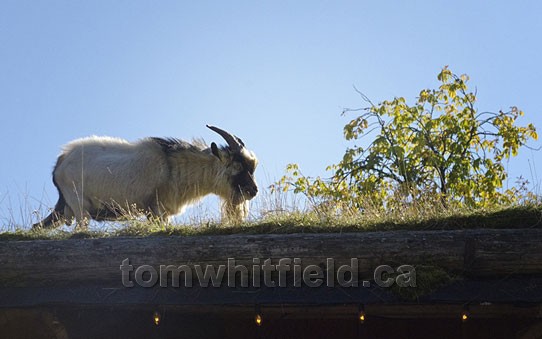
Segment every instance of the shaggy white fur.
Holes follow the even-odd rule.
[[[116,220],[145,213],[148,217],[158,217],[166,222],[170,216],[180,213],[186,206],[195,202],[209,194],[216,194],[223,199],[223,218],[229,221],[239,221],[248,215],[248,201],[257,194],[257,185],[253,175],[258,162],[253,152],[242,146],[237,150],[232,147],[217,148],[213,143],[213,150],[201,141],[189,143],[174,139],[146,138],[133,143],[118,138],[91,136],[73,141],[64,146],[53,172],[53,180],[59,191],[59,200],[52,213],[34,227],[45,227],[56,226],[61,223],[71,224],[74,217],[79,226],[85,226],[89,219],[104,220]]]

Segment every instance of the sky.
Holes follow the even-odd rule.
[[[219,136],[206,128],[206,123],[218,126],[239,136],[261,161],[256,174],[261,191],[283,175],[287,163],[298,163],[305,175],[326,177],[325,167],[340,160],[348,144],[343,138],[342,129],[350,118],[341,116],[343,108],[365,107],[353,85],[375,102],[402,96],[412,103],[421,89],[438,86],[436,76],[446,64],[454,73],[470,75],[470,87],[477,89],[479,110],[496,112],[516,105],[526,113],[519,123],[542,127],[540,107],[542,44],[542,3],[538,1],[158,1],[129,0],[59,1],[1,0],[0,9],[0,228],[26,228],[56,203],[57,193],[51,180],[51,171],[62,146],[71,140],[90,135],[106,135],[135,140],[149,136],[175,137],[187,140],[202,137],[208,142],[224,142]],[[537,188],[542,164],[540,152],[524,149],[508,163],[511,185],[520,174]],[[211,199],[205,209],[218,210],[218,204]],[[531,147],[540,147],[539,142],[530,142]]]

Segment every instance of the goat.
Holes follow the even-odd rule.
[[[61,224],[71,225],[75,217],[77,226],[86,227],[90,218],[98,221],[109,220],[119,220],[131,215],[140,215],[144,213],[148,219],[157,218],[167,222],[170,216],[181,213],[186,206],[195,202],[209,194],[216,194],[223,199],[222,209],[223,219],[230,221],[240,221],[248,216],[248,201],[257,195],[258,189],[254,174],[258,162],[254,153],[248,150],[241,139],[219,128],[207,125],[212,130],[224,138],[228,145],[219,147],[213,142],[209,148],[203,141],[194,141],[190,143],[174,138],[145,138],[133,143],[117,138],[93,136],[75,140],[65,145],[57,160],[52,177],[59,194],[59,198],[52,212],[40,222],[33,225],[33,228],[45,228],[56,227]]]

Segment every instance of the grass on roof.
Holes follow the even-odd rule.
[[[271,213],[256,220],[236,225],[224,225],[212,222],[190,225],[165,225],[157,223],[137,221],[130,222],[123,228],[106,231],[89,231],[31,230],[22,230],[0,233],[0,240],[44,240],[133,236],[141,237],[150,236],[169,236],[173,235],[188,236],[211,235],[250,234],[331,233],[406,230],[418,231],[423,230],[497,229],[542,228],[542,204],[507,207],[499,207],[491,209],[459,210],[452,211],[448,210],[420,210],[416,213],[404,213],[400,212],[377,214],[358,213],[352,216],[323,215],[315,212],[293,212]]]

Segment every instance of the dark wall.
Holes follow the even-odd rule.
[[[173,310],[161,311],[161,318],[158,326],[153,322],[153,308],[141,308],[136,310],[116,307],[95,308],[75,307],[52,307],[45,309],[34,309],[0,310],[0,338],[263,338],[414,338],[418,339],[429,338],[445,339],[450,338],[516,338],[519,333],[523,332],[536,323],[536,319],[507,318],[483,319],[472,319],[464,323],[457,319],[392,319],[377,317],[368,317],[362,325],[355,319],[340,318],[332,319],[311,315],[310,319],[299,318],[299,313],[292,319],[288,314],[280,316],[264,317],[262,327],[256,326],[252,315],[245,312],[239,314],[232,312],[225,314],[215,313],[202,313],[192,314]]]

